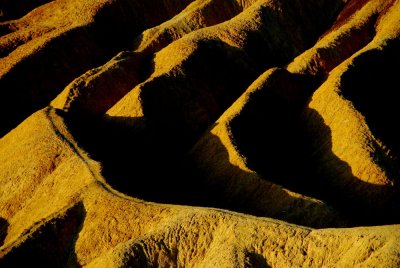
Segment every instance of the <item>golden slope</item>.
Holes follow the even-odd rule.
[[[1,115],[17,106],[21,106],[18,110],[14,111],[12,116],[2,117],[3,124],[0,130],[0,135],[3,135],[18,123],[34,111],[46,105],[72,80],[86,71],[103,63],[116,53],[130,45],[133,38],[144,30],[172,17],[186,6],[191,0],[183,1],[136,1],[124,0],[120,1],[102,0],[81,1],[77,0],[57,0],[39,7],[19,19],[1,23],[0,52],[0,87],[5,89],[0,107]],[[37,66],[33,70],[30,66]]]
[[[244,1],[136,1],[132,0],[92,1],[57,0],[41,6],[21,18],[0,23],[0,86],[4,91],[0,111],[4,119],[0,133],[6,133],[30,113],[52,102],[50,107],[37,111],[0,140],[0,267],[26,266],[144,267],[149,266],[176,267],[330,267],[399,267],[399,197],[398,190],[400,143],[393,122],[399,111],[394,85],[399,70],[400,2],[378,0],[296,1],[274,0]],[[18,10],[7,4],[4,18],[17,18],[37,5],[33,3]],[[316,230],[311,228],[337,227],[394,224],[389,226],[324,229]]]
[[[199,172],[215,192],[217,192],[232,206],[255,212],[260,215],[283,219],[287,221],[310,226],[339,226],[343,223],[333,209],[320,201],[291,191],[282,187],[287,181],[304,180],[301,168],[301,161],[295,143],[302,141],[295,137],[300,134],[296,127],[296,117],[300,116],[301,109],[311,92],[307,88],[310,84],[308,80],[301,77],[296,77],[281,69],[270,69],[258,78],[234,104],[219,118],[211,129],[204,134],[191,151],[191,156]],[[262,161],[263,171],[259,165],[254,165],[254,154]],[[287,166],[292,173],[282,169]],[[254,151],[248,150],[244,147],[252,147]],[[294,125],[290,129],[283,126]]]
[[[393,98],[391,91],[396,71],[391,71],[397,64],[399,57],[395,51],[399,46],[398,37],[400,33],[398,25],[399,18],[396,12],[400,7],[398,2],[376,1],[369,1],[363,6],[345,23],[339,29],[334,29],[319,41],[316,46],[294,60],[288,69],[294,72],[305,73],[323,73],[332,70],[323,84],[318,88],[313,96],[308,108],[304,113],[304,119],[307,127],[314,137],[315,165],[321,166],[317,176],[325,177],[336,187],[347,193],[347,199],[368,204],[369,209],[376,207],[379,211],[384,206],[392,206],[396,202],[397,183],[399,175],[398,166],[398,147],[392,141],[389,133],[395,130],[386,124],[377,126],[377,122],[393,116],[389,112],[396,113],[395,105],[389,100]],[[351,32],[369,28],[370,34],[361,37],[355,32],[357,42],[353,40]],[[329,127],[328,138],[325,130],[320,128],[324,125]],[[335,63],[342,56],[344,62]],[[343,51],[343,47],[350,50],[347,52]],[[387,104],[379,103],[385,99]],[[392,217],[397,213],[390,211]],[[320,51],[332,51],[325,54]],[[372,17],[376,22],[371,24]],[[353,54],[347,58],[349,52]],[[327,138],[332,140],[327,143]],[[327,70],[325,66],[331,66]],[[391,147],[392,153],[388,152]]]
[[[308,266],[318,267],[322,265],[373,265],[383,260],[389,268],[398,265],[397,249],[399,245],[398,226],[346,229],[328,229],[318,231],[288,224],[283,222],[213,209],[165,205],[144,202],[123,196],[109,189],[96,172],[96,163],[92,163],[87,155],[77,147],[73,139],[67,135],[63,136],[67,128],[56,111],[46,109],[34,115],[29,119],[42,118],[43,124],[55,124],[55,128],[46,128],[47,144],[62,144],[64,151],[71,150],[70,155],[77,160],[64,158],[64,162],[73,161],[82,161],[81,166],[77,165],[74,170],[91,170],[86,187],[75,190],[76,197],[64,202],[68,206],[59,208],[52,214],[48,214],[47,206],[57,207],[55,203],[48,204],[48,197],[40,198],[33,196],[29,199],[31,209],[22,209],[14,216],[8,218],[10,224],[0,263],[5,266],[23,264],[27,256],[32,257],[29,261],[31,265],[56,265],[67,263],[71,266],[90,264],[94,267],[115,267],[156,265],[191,266],[203,265],[208,266],[217,265],[222,267],[268,265],[280,267],[291,266],[295,267]],[[48,187],[46,181],[57,184],[58,180],[72,182],[62,190],[72,186],[74,181],[48,176],[34,186],[44,189]],[[58,201],[68,197],[68,192],[63,191],[57,194]],[[23,125],[9,134],[15,136],[24,131]],[[27,151],[25,157],[37,156],[37,152]],[[46,149],[49,153],[57,150],[57,145]],[[28,225],[23,233],[18,225]],[[33,207],[44,206],[42,210]]]

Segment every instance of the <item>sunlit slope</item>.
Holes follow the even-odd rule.
[[[357,7],[356,11],[344,21],[339,20],[329,32],[317,42],[314,47],[295,59],[288,67],[289,71],[305,74],[318,74],[327,73],[327,78],[316,91],[303,115],[303,119],[308,133],[314,137],[311,148],[314,153],[312,163],[320,168],[315,171],[315,176],[326,178],[327,187],[333,187],[346,193],[345,202],[366,203],[366,210],[387,208],[391,211],[383,210],[382,216],[397,216],[399,167],[398,157],[400,152],[397,139],[398,131],[389,123],[399,111],[395,99],[396,77],[400,61],[399,16],[400,4],[395,1],[368,1]],[[349,7],[355,9],[354,5]]]
[[[149,203],[121,195],[108,187],[98,173],[98,164],[89,158],[68,134],[68,129],[60,112],[48,108],[35,114],[5,138],[16,137],[28,139],[37,130],[33,127],[26,128],[32,119],[43,125],[41,136],[49,146],[44,148],[42,152],[25,150],[25,158],[39,157],[54,154],[61,148],[65,153],[51,172],[37,172],[37,181],[32,183],[31,188],[37,191],[32,195],[26,195],[27,208],[17,208],[3,216],[9,224],[4,225],[3,230],[8,230],[1,252],[0,264],[5,267],[21,265],[28,261],[30,265],[51,266],[67,265],[72,266],[88,265],[92,267],[122,267],[158,265],[165,266],[211,266],[216,265],[220,267],[269,265],[281,267],[289,266],[302,267],[307,266],[318,267],[322,265],[354,265],[373,266],[382,262],[389,267],[396,267],[399,263],[397,251],[399,245],[398,226],[343,229],[315,230],[288,224],[283,222],[220,210],[185,206],[177,206]],[[54,174],[72,162],[76,163],[68,169],[75,170],[76,177],[63,178]],[[11,200],[19,195],[11,188],[7,196]],[[23,163],[15,164],[15,169],[23,169]],[[48,189],[52,187],[64,190],[58,192]],[[29,144],[21,144],[21,148],[30,148]],[[2,146],[2,156],[8,149]],[[71,189],[73,196],[65,189]],[[46,196],[50,191],[54,196]]]
[[[0,267],[36,266],[41,267],[316,267],[400,267],[399,209],[400,147],[395,121],[399,113],[396,81],[400,67],[400,0],[359,0],[289,1],[285,0],[229,1],[206,0],[180,1],[93,0],[87,1],[64,0],[23,2],[19,0],[0,5],[0,126]]]
[[[57,0],[38,7],[19,19],[0,22],[0,88],[5,89],[2,95],[0,111],[3,115],[6,111],[13,110],[12,115],[1,117],[2,123],[0,130],[1,136],[14,127],[22,120],[36,110],[46,105],[72,80],[84,72],[105,62],[113,55],[130,46],[134,38],[147,28],[154,26],[172,17],[181,11],[191,1],[136,1],[124,0],[120,1],[100,0],[83,1],[77,0]],[[7,15],[7,3],[3,12]]]

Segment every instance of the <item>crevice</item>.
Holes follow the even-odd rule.
[[[336,20],[331,28],[326,32],[322,35],[320,39],[329,33],[338,29],[347,23],[351,18],[353,16],[367,4],[370,0],[350,0],[344,7],[336,19]]]
[[[0,249],[1,247],[2,246],[7,235],[7,232],[9,224],[7,220],[1,217],[0,218]]]
[[[241,13],[247,8],[246,4],[239,3],[235,0],[224,1],[224,2],[205,0],[201,1],[195,1],[180,13],[179,17],[175,17],[155,27],[145,31],[135,39],[133,47],[137,50],[146,54],[154,54],[174,41],[189,33],[199,29],[209,27],[226,21]],[[250,1],[249,6],[250,6],[256,1]]]
[[[332,152],[332,142],[331,131],[317,111],[307,108],[308,98],[321,82],[310,76],[290,74],[276,79],[268,84],[268,88],[253,93],[240,114],[233,119],[230,125],[235,144],[241,154],[246,158],[248,167],[260,174],[263,178],[281,185],[295,192],[316,198],[324,201],[343,214],[351,226],[362,225],[387,224],[397,222],[399,218],[395,215],[396,207],[396,187],[380,186],[364,182],[352,174],[351,167]],[[313,130],[308,129],[305,122],[312,120]],[[318,140],[316,142],[314,130],[318,132]],[[322,162],[329,161],[329,165]],[[351,88],[355,88],[354,84]]]
[[[81,230],[86,213],[84,205],[80,202],[46,222],[38,223],[33,230],[27,230],[26,234],[21,237],[17,242],[4,249],[0,253],[3,256],[0,260],[1,267],[24,267],[28,266],[39,267],[65,267],[69,260],[73,260],[69,264],[73,266],[79,266],[79,264],[71,258],[71,253],[73,256],[75,239]]]
[[[366,51],[355,58],[347,70],[341,77],[341,92],[345,98],[351,101],[357,110],[363,114],[368,125],[374,136],[383,142],[383,146],[386,146],[386,152],[382,151],[382,156],[386,154],[386,157],[374,156],[375,161],[381,164],[391,178],[400,178],[400,171],[398,167],[400,154],[400,143],[398,138],[400,135],[400,131],[393,123],[400,112],[398,97],[398,90],[396,86],[400,68],[400,55],[398,52],[400,48],[400,43],[398,39],[394,39],[387,41],[383,49],[375,49]],[[384,163],[388,155],[393,159],[392,163],[388,162]]]
[[[0,21],[0,38],[8,34],[13,32],[12,26],[11,23],[6,22],[2,23]]]
[[[359,27],[352,27],[349,31],[342,34],[333,42],[330,47],[325,48],[317,48],[318,58],[322,70],[318,71],[326,75],[332,70],[345,60],[352,56],[355,53],[363,48],[367,45],[372,41],[376,34],[375,25],[378,18],[378,14],[373,14],[375,15],[371,15],[365,23]]]
[[[190,1],[180,1],[168,10],[161,11],[157,16],[153,16],[151,20],[147,18],[156,11],[141,13],[138,9],[138,5],[147,11],[152,5],[146,2],[143,7],[134,1],[120,0],[105,6],[93,17],[94,21],[87,25],[71,29],[60,35],[50,40],[39,50],[25,58],[3,74],[0,83],[0,88],[5,89],[0,107],[0,114],[8,116],[1,116],[2,124],[0,128],[0,136],[2,136],[33,112],[48,105],[72,79],[92,68],[101,65],[117,52],[128,49],[133,37],[137,35],[145,29],[159,23],[164,19],[174,15],[186,6]],[[6,111],[13,111],[12,116]],[[32,66],[39,66],[33,69]],[[21,75],[25,79],[20,79]]]
[[[245,260],[244,267],[247,268],[270,268],[273,267],[269,265],[265,257],[262,255],[255,252],[246,252],[245,255]]]

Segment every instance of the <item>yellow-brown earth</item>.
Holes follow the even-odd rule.
[[[400,0],[47,0],[0,0],[0,267],[290,267],[400,267],[400,161],[400,131],[395,123],[400,111],[398,75],[400,70]]]

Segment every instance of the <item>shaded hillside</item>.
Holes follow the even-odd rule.
[[[351,267],[399,267],[400,151],[397,127],[393,123],[399,111],[396,80],[400,62],[400,2],[383,0],[185,0],[89,0],[19,1],[0,2],[0,137],[0,266],[87,267]]]

